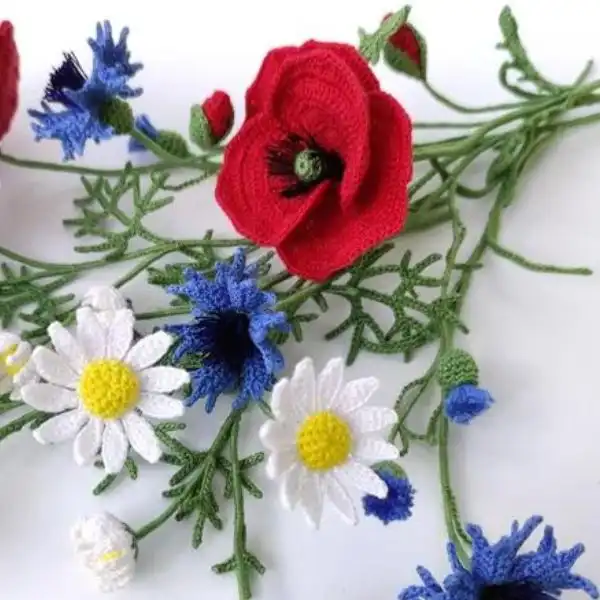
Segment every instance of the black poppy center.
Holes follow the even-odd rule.
[[[250,336],[249,329],[249,319],[246,314],[231,310],[220,313],[215,316],[213,322],[213,331],[211,355],[215,358],[226,363],[235,371],[240,371],[245,361],[252,353],[254,349],[254,344]]]
[[[62,63],[58,68],[54,69],[50,76],[49,82],[45,90],[44,99],[50,102],[57,102],[69,105],[70,101],[65,95],[64,90],[78,91],[86,84],[87,77],[76,56],[72,53],[64,53],[64,59]]]
[[[269,174],[278,180],[280,185],[279,193],[284,197],[291,198],[299,196],[308,192],[317,185],[326,180],[341,181],[345,166],[342,157],[335,151],[325,149],[311,137],[305,138],[296,134],[289,134],[285,139],[267,148],[267,155],[266,159]]]
[[[478,600],[554,600],[553,596],[544,592],[540,587],[529,582],[524,581],[522,582],[514,582],[490,585],[484,586],[480,592]]]

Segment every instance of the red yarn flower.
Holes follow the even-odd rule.
[[[384,55],[389,65],[396,70],[421,79],[426,79],[427,60],[426,45],[425,41],[418,31],[409,23],[405,23],[392,35],[388,38],[388,42],[384,50]],[[384,17],[383,22],[392,15],[390,13]]]
[[[261,245],[274,246],[290,271],[305,278],[320,281],[352,263],[368,250],[401,230],[407,214],[407,185],[412,175],[412,147],[410,118],[396,100],[380,90],[378,82],[361,55],[350,45],[310,41],[299,47],[284,47],[273,50],[266,57],[255,81],[246,93],[247,119],[227,148],[216,191],[217,200],[240,234]]]
[[[13,34],[13,27],[11,23],[3,20],[0,24],[0,140],[5,136],[9,129],[17,109],[18,101],[19,63],[19,57]]]

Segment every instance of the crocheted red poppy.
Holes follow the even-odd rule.
[[[401,230],[407,214],[407,185],[412,175],[412,147],[410,118],[395,99],[381,91],[377,80],[360,54],[350,45],[310,41],[299,47],[277,48],[267,55],[255,81],[246,93],[247,119],[238,133],[227,146],[215,196],[239,233],[261,245],[274,246],[290,271],[305,278],[320,281],[352,263],[368,250]]]
[[[13,27],[11,23],[7,21],[0,22],[0,140],[4,137],[9,129],[17,108],[18,100],[19,64],[19,58],[13,35]]]

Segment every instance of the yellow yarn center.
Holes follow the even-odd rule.
[[[346,421],[330,411],[322,411],[307,417],[300,427],[297,436],[296,442],[298,453],[304,465],[311,471],[326,471],[342,464],[346,461],[351,451],[352,439],[350,428]]]
[[[0,352],[0,363],[3,367],[4,371],[11,377],[13,377],[19,373],[24,366],[24,363],[9,363],[9,359],[17,352],[18,346],[15,344],[10,346],[2,352]]]
[[[102,563],[106,563],[115,561],[125,555],[125,550],[115,550],[107,552],[103,554],[98,558],[98,562]]]
[[[86,366],[80,378],[79,385],[79,395],[84,406],[90,414],[102,419],[116,419],[130,411],[138,402],[140,391],[140,382],[135,372],[127,365],[121,361],[113,359],[100,359],[91,362]]]

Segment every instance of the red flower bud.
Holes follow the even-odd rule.
[[[405,23],[392,35],[388,38],[388,42],[384,50],[384,55],[387,63],[392,69],[423,80],[426,78],[426,45],[424,40],[417,30],[410,23]],[[389,14],[384,17],[384,21],[392,15]]]
[[[201,105],[210,128],[212,136],[216,143],[222,140],[229,132],[233,124],[234,118],[234,110],[230,98],[227,93],[220,91],[215,91],[211,96],[204,101]]]
[[[11,23],[3,20],[0,24],[0,140],[5,136],[9,129],[16,111],[18,103],[19,61],[19,57],[13,34],[13,27]]]

